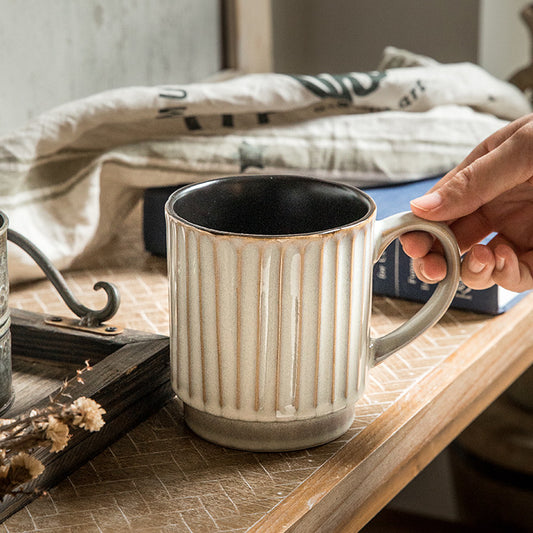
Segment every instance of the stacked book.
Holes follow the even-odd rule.
[[[431,296],[436,286],[421,282],[415,275],[411,259],[405,254],[397,239],[387,249],[375,265],[373,280],[373,294],[424,302]],[[482,290],[472,290],[461,282],[451,306],[455,308],[496,315],[504,312],[517,302],[526,293],[515,293],[496,286]],[[160,187],[148,189],[145,194],[144,207],[144,237],[146,250],[157,255],[165,255],[166,249],[164,210],[165,202],[176,187]],[[409,201],[422,195],[438,181],[437,177],[403,184],[363,189],[375,200],[377,207],[377,218],[381,219],[402,211],[409,211]]]

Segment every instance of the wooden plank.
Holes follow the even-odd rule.
[[[69,394],[74,398],[85,396],[94,399],[106,410],[104,427],[98,432],[92,433],[80,429],[73,431],[67,447],[57,454],[44,449],[37,449],[34,455],[46,466],[44,473],[28,488],[42,490],[50,488],[162,406],[172,395],[169,378],[169,341],[167,337],[130,331],[113,338],[97,336],[89,333],[52,327],[43,324],[43,315],[18,311],[12,313],[14,350],[13,358],[16,362],[21,350],[26,364],[35,356],[41,365],[51,356],[53,364],[58,364],[57,352],[69,362],[62,370],[72,372],[80,358],[79,351],[83,352],[83,357],[90,355],[99,359],[89,372],[84,373],[82,382],[73,382],[69,387]],[[5,499],[0,505],[0,521],[5,519],[35,498],[36,494],[26,493]],[[23,393],[33,399],[32,406],[37,408],[47,406],[50,391],[36,387],[28,387]],[[20,404],[16,403],[4,417],[14,416],[20,410]],[[57,335],[57,351],[53,347]],[[100,349],[105,353],[105,357],[100,357]]]
[[[369,426],[284,500],[249,530],[255,532],[358,531],[450,442],[464,428],[533,363],[533,314],[529,311],[532,297],[528,297],[509,312],[487,322],[486,326],[466,342],[420,382],[418,386],[410,389],[384,413],[378,426]]]
[[[35,359],[45,359],[49,361],[67,362],[83,366],[85,360],[89,359],[93,364],[127,344],[152,340],[165,337],[153,334],[128,330],[116,336],[104,336],[87,332],[56,327],[46,324],[45,320],[48,316],[17,309],[10,309],[11,316],[12,348],[13,353]]]
[[[227,67],[245,73],[271,72],[273,67],[272,16],[271,0],[226,0],[224,4],[225,14],[225,51]]]

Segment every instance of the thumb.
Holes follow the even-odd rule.
[[[513,133],[510,137],[490,151],[479,151],[482,155],[462,167],[460,166],[442,179],[425,195],[415,199],[411,203],[412,210],[416,215],[429,220],[441,221],[455,219],[468,215],[506,191],[532,178],[533,154],[531,148],[533,141],[533,123],[527,123]]]

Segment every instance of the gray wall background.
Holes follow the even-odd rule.
[[[0,134],[20,126],[40,112],[60,104],[108,89],[126,86],[183,83],[197,81],[221,69],[220,0],[0,0]]]
[[[492,74],[506,80],[511,74],[531,62],[531,37],[520,17],[520,10],[530,2],[525,0],[272,0],[273,12],[274,69],[281,72],[303,72],[307,73],[359,71],[373,70],[377,65],[385,46],[390,45],[430,56],[442,62],[472,61],[479,64]]]
[[[19,127],[39,113],[57,105],[108,89],[125,86],[185,83],[205,79],[222,68],[222,0],[0,0],[0,134]],[[478,62],[494,75],[504,78],[530,61],[530,38],[518,13],[527,0],[272,0],[272,21],[274,70],[280,72],[304,73],[360,71],[375,69],[385,46],[392,45],[431,56],[442,62],[467,61]]]
[[[431,56],[442,62],[465,61],[476,61],[478,56],[479,0],[473,0],[299,0],[273,0],[273,21],[275,70],[282,72],[300,72],[311,73],[328,72],[363,71],[375,69],[385,46],[390,45]]]

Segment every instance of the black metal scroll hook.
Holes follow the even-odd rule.
[[[120,295],[117,287],[113,284],[108,282],[102,281],[97,282],[94,286],[94,290],[103,289],[106,291],[108,298],[106,305],[102,308],[98,310],[91,309],[80,303],[72,293],[62,275],[41,251],[30,241],[25,237],[14,230],[8,228],[7,233],[7,239],[15,244],[25,251],[38,265],[56,289],[70,310],[80,318],[80,326],[93,327],[98,326],[115,315],[118,310],[120,303]]]

